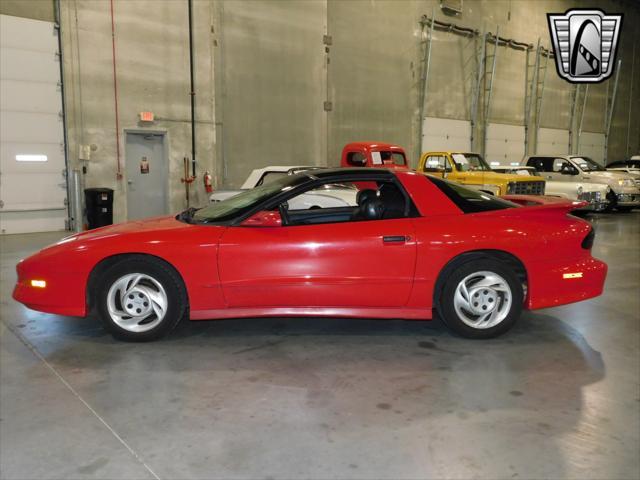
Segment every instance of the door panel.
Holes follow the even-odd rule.
[[[167,186],[168,170],[164,144],[164,136],[160,134],[144,134],[128,132],[126,144],[127,203],[127,216],[129,220],[165,215],[168,209]]]
[[[416,250],[413,222],[410,218],[387,220],[339,223],[333,224],[263,228],[259,227],[232,227],[226,230],[221,240],[219,254],[219,272],[225,297],[229,307],[294,306],[346,307],[357,306],[384,307],[398,307],[406,304],[413,284]],[[407,241],[383,242],[384,236],[407,236]]]

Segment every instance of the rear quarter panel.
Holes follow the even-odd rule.
[[[500,215],[500,211],[450,216],[439,216],[419,218],[415,221],[416,238],[418,251],[414,289],[409,306],[433,308],[433,294],[438,277],[447,264],[465,253],[478,252],[498,251],[510,254],[520,260],[527,272],[527,297],[524,304],[528,308],[538,308],[556,303],[557,295],[565,288],[560,271],[550,275],[551,270],[562,265],[573,266],[592,259],[589,251],[581,248],[580,244],[591,228],[589,224],[579,219],[561,214],[525,214],[526,206],[521,215]],[[566,303],[559,299],[557,303]]]

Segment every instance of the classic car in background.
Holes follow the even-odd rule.
[[[421,156],[417,171],[445,178],[474,189],[497,195],[517,194],[540,195],[545,194],[545,179],[538,177],[529,177],[495,172],[478,153],[448,152],[427,152]]]
[[[609,186],[605,184],[592,183],[575,181],[576,182],[563,182],[551,180],[546,180],[545,195],[559,197],[577,201],[585,201],[589,203],[577,210],[592,211],[600,211],[605,210],[609,203],[608,196],[611,190]],[[534,167],[524,166],[495,166],[491,168],[498,173],[527,176],[541,176]]]
[[[406,170],[338,168],[287,175],[201,209],[189,209],[177,215],[123,223],[70,236],[18,263],[14,298],[31,309],[63,315],[84,317],[95,308],[109,331],[117,338],[133,341],[149,341],[166,335],[183,319],[198,319],[274,316],[308,316],[431,319],[436,311],[448,327],[464,337],[489,338],[505,333],[514,325],[523,309],[540,309],[584,300],[602,294],[608,266],[591,255],[595,232],[588,222],[566,214],[575,207],[574,202],[541,196],[516,196],[512,199],[526,207],[434,177]],[[366,182],[376,187],[359,193],[358,205],[298,210],[289,209],[297,197],[321,190],[325,185]]]
[[[289,206],[290,210],[347,206],[355,206],[358,190],[356,186],[349,182],[342,184],[326,184],[317,189],[306,193],[293,199]],[[240,190],[219,190],[210,195],[209,199],[210,203],[218,202],[235,196],[244,191],[263,185],[267,185],[285,177],[305,171],[318,170],[322,167],[310,166],[270,166],[253,170],[242,185]]]
[[[365,167],[376,168],[407,169],[409,167],[404,149],[400,146],[393,144],[382,142],[351,142],[343,147],[341,158],[341,167]]]
[[[610,202],[606,210],[616,209],[622,211],[629,211],[634,208],[640,207],[640,186],[633,175],[620,171],[608,171],[598,163],[585,156],[575,155],[537,155],[525,157],[520,164],[533,167],[548,180],[568,182],[583,181],[591,183],[600,183],[608,185],[611,189],[609,196]]]
[[[606,171],[619,171],[624,172],[635,175],[640,177],[640,156],[632,156],[630,159],[626,160],[615,161],[610,163],[606,166]],[[638,184],[640,185],[640,179],[636,179]]]

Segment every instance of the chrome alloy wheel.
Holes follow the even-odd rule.
[[[512,292],[506,280],[496,273],[488,271],[480,271],[469,275],[459,282],[455,290],[454,301],[454,308],[460,319],[467,325],[476,329],[487,329],[495,326],[502,322],[508,315],[511,309],[512,301]]]
[[[121,277],[112,284],[107,295],[107,304],[108,312],[113,322],[121,328],[130,332],[145,332],[152,329],[162,321],[166,313],[168,305],[168,298],[164,288],[157,280],[147,274],[131,273]]]

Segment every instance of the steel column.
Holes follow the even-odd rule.
[[[609,102],[609,97],[607,94],[607,107],[608,107],[606,119],[605,130],[605,143],[604,162],[606,166],[608,159],[608,147],[611,125],[614,110],[620,71],[621,67],[622,60],[620,59],[617,63],[617,67],[615,76],[614,83],[613,91],[610,103]]]

